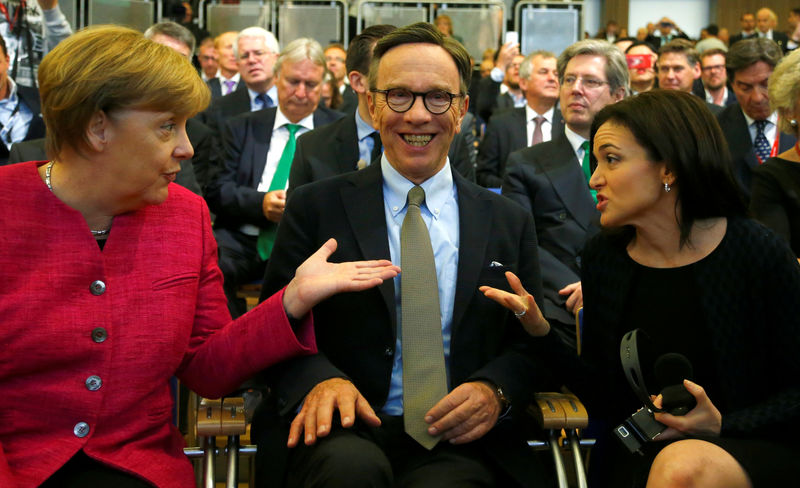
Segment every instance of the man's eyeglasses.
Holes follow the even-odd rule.
[[[374,93],[381,93],[385,96],[387,104],[390,109],[398,113],[405,113],[412,107],[415,102],[417,97],[422,97],[423,103],[425,107],[431,114],[438,115],[447,112],[451,106],[454,98],[462,97],[464,95],[458,94],[453,94],[443,90],[433,90],[423,93],[415,92],[402,88],[395,88],[385,90],[371,89],[370,91]]]
[[[710,65],[712,66],[708,66],[702,67],[702,71],[705,72],[717,71],[721,71],[725,69],[725,65]]]
[[[595,78],[578,77],[573,75],[569,75],[564,77],[562,84],[568,87],[573,87],[579,80],[586,89],[593,90],[598,89],[605,85],[609,84],[609,82]]]

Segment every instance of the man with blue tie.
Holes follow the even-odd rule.
[[[749,197],[751,188],[752,169],[768,159],[789,149],[796,143],[796,137],[780,132],[777,125],[778,113],[770,108],[767,86],[772,72],[782,56],[782,50],[774,41],[764,38],[752,38],[737,42],[732,46],[727,55],[726,65],[729,78],[738,102],[727,106],[716,116],[729,146],[733,164],[732,170],[740,185]]]
[[[240,79],[239,88],[219,98],[214,99],[208,109],[198,117],[215,132],[220,134],[225,121],[235,115],[275,106],[277,101],[277,89],[275,85],[273,69],[280,50],[278,42],[273,34],[260,27],[250,27],[239,32],[233,45],[233,52],[236,59]]]
[[[236,115],[225,122],[222,134],[225,152],[223,168],[209,185],[206,197],[210,207],[216,215],[215,232],[219,247],[219,264],[225,279],[225,287],[232,315],[237,316],[244,312],[244,305],[236,297],[236,290],[240,284],[261,278],[271,250],[275,230],[282,216],[286,198],[286,189],[297,136],[340,118],[343,114],[319,106],[321,86],[325,65],[322,49],[316,41],[304,37],[291,42],[276,60],[274,68],[274,82],[277,87],[277,106]],[[243,42],[250,53],[252,48]]]

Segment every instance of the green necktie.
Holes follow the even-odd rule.
[[[439,437],[428,434],[427,430],[429,426],[424,420],[425,413],[448,393],[444,356],[438,286],[433,252],[427,227],[422,219],[420,207],[425,197],[424,190],[418,185],[409,190],[407,212],[401,228],[401,328],[403,375],[404,429],[411,437],[428,450],[432,449],[439,441]]]
[[[268,192],[285,189],[288,179],[296,145],[296,140],[295,135],[297,131],[301,126],[296,124],[286,124],[285,126],[289,132],[289,137],[282,153],[277,167],[270,184]],[[260,229],[257,242],[257,248],[259,256],[262,261],[266,261],[271,254],[277,231],[277,225],[274,225],[270,222],[267,226]]]
[[[582,166],[583,172],[588,186],[592,174],[590,166],[590,162],[589,141],[584,141],[581,146],[584,151]],[[597,191],[590,188],[589,190],[595,202],[597,202]]]

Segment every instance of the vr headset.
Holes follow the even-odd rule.
[[[640,351],[648,347],[649,340],[645,332],[638,328],[625,334],[621,340],[620,349],[621,361],[628,383],[644,406],[615,428],[615,435],[631,452],[642,454],[641,449],[644,444],[655,440],[666,429],[665,425],[655,420],[653,412],[665,412],[675,415],[684,415],[696,406],[696,400],[683,385],[683,379],[691,379],[693,375],[692,365],[686,357],[678,353],[667,353],[658,357],[653,365],[654,375],[661,385],[662,407],[656,407],[651,400],[650,392],[645,385],[640,362]]]

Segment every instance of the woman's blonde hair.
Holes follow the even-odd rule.
[[[93,115],[100,111],[109,114],[121,109],[138,109],[172,113],[181,117],[191,117],[207,107],[211,93],[188,60],[172,49],[144,38],[142,34],[129,28],[110,25],[98,25],[81,30],[58,44],[41,62],[38,74],[43,117],[47,127],[46,144],[48,156],[53,158],[59,155],[65,144],[79,151],[87,144],[86,130]]]

